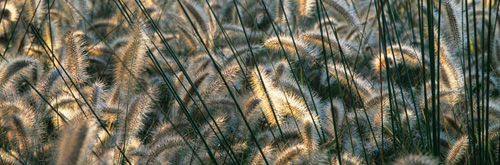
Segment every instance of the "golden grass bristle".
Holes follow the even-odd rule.
[[[230,63],[234,61],[236,61],[236,59],[237,57],[239,61],[243,60],[245,61],[248,59],[250,59],[250,49],[254,52],[258,52],[258,51],[262,50],[262,46],[256,45],[252,45],[251,48],[247,47],[249,46],[244,46],[240,48],[237,48],[234,53],[232,53],[228,55],[225,61],[225,63]]]
[[[188,92],[187,90],[185,94],[182,98],[182,102],[183,100],[184,104],[189,105],[191,100],[192,100],[191,97],[196,98],[195,95],[195,90],[199,89],[202,86],[200,85],[205,85],[206,81],[209,77],[210,76],[208,72],[207,74],[206,72],[204,73],[199,75],[195,81],[193,82],[194,86],[195,87],[191,86],[188,87]],[[190,85],[188,84],[186,83],[186,85]]]
[[[274,21],[278,23],[286,24],[287,20],[290,24],[295,21],[294,20],[295,13],[294,12],[298,5],[294,3],[297,1],[293,0],[282,0],[280,1],[276,1],[275,6],[275,17],[276,17]],[[286,18],[285,16],[286,14]]]
[[[283,121],[283,112],[281,112],[279,105],[275,103],[274,98],[273,100],[272,94],[276,93],[278,92],[272,92],[278,90],[271,86],[272,82],[268,75],[265,73],[261,73],[262,77],[262,81],[258,76],[258,75],[255,70],[254,72],[256,72],[251,76],[250,81],[251,79],[252,88],[256,95],[261,101],[261,107],[264,112],[266,118],[268,122],[272,125],[276,125],[280,122]]]
[[[124,37],[115,38],[115,39],[111,41],[110,46],[110,48],[116,51],[120,50],[129,43],[130,39],[131,40],[129,36],[122,36]]]
[[[70,125],[67,125],[62,132],[59,143],[58,142],[57,157],[56,164],[65,164],[69,163],[74,164],[84,164],[88,163],[87,160],[88,155],[91,153],[91,148],[94,144],[96,139],[96,126],[90,121],[78,121],[82,123],[75,122]]]
[[[185,9],[187,13],[187,16],[185,15],[183,10],[181,9],[179,4],[179,10],[178,8],[179,13],[182,13],[183,17],[186,17],[186,23],[188,19],[191,19],[196,27],[198,32],[206,37],[209,37],[211,32],[210,22],[207,13],[205,13],[201,6],[196,2],[191,0],[182,0],[180,2]],[[188,24],[185,26],[192,27],[190,26],[192,25]]]
[[[448,153],[447,157],[446,155],[446,160],[447,164],[457,164],[465,155],[468,145],[469,142],[468,137],[467,135],[463,135],[462,137],[455,142],[453,146]]]
[[[0,2],[0,11],[4,12],[3,13],[3,19],[7,20],[11,22],[15,22],[17,19],[19,15],[18,10],[17,12],[17,7],[15,5],[12,1],[2,1],[4,2]],[[4,7],[5,5],[5,9]],[[3,20],[2,22],[4,22]]]
[[[88,98],[87,99],[92,107],[92,108],[97,109],[95,108],[100,108],[104,106],[104,97],[106,92],[105,90],[105,86],[101,81],[100,83],[99,81],[94,83],[88,88],[84,88],[84,93],[86,93]]]
[[[323,0],[324,5],[329,7],[333,9],[333,11],[334,11],[351,25],[353,25],[355,29],[359,29],[358,28],[361,24],[361,23],[357,14],[345,1],[329,0],[325,0],[324,2]]]
[[[404,11],[416,8],[417,2],[395,1],[376,5],[368,0],[216,0],[209,1],[197,0],[162,1],[156,0],[121,0],[116,3],[97,0],[0,0],[0,9],[4,7],[0,27],[0,164],[286,164],[462,164],[473,158],[489,154],[470,149],[482,140],[468,141],[469,120],[483,122],[488,119],[479,135],[489,138],[488,152],[498,153],[500,134],[500,53],[499,33],[489,33],[499,15],[495,12],[490,19],[482,16],[495,11],[492,1],[469,0],[465,3],[454,0],[431,0],[432,6],[422,5],[424,13]],[[438,139],[426,139],[426,123],[429,119],[429,108],[439,105]],[[466,107],[480,107],[488,101],[488,114],[469,116]],[[440,156],[432,157],[424,152],[433,140],[439,147]],[[429,93],[436,78],[439,82],[438,98]],[[377,28],[385,11],[386,26]],[[468,20],[468,32],[464,31],[463,20]],[[467,2],[467,8],[460,7]]]
[[[317,55],[316,51],[300,38],[294,38],[292,41],[292,37],[286,36],[280,36],[278,40],[278,37],[272,37],[267,39],[264,43],[264,47],[271,50],[279,52],[282,52],[282,48],[289,53],[294,54],[292,55],[296,55],[297,51],[301,57],[307,57],[305,58],[315,59]]]
[[[342,164],[357,165],[359,165],[364,164],[363,159],[359,158],[356,156],[352,154],[348,153],[343,153],[340,160]],[[335,165],[339,165],[339,161],[337,157],[335,156],[334,158],[333,156],[330,162]]]
[[[47,45],[48,49],[49,49],[53,51],[58,50],[61,46],[61,41],[60,30],[59,26],[60,27],[57,22],[53,21],[54,22],[46,22],[42,25],[41,34],[42,32],[42,37],[44,41]],[[69,44],[71,44],[67,42],[63,42]]]
[[[335,17],[331,16],[330,17],[326,17],[322,18],[321,22],[319,22],[315,25],[314,29],[320,29],[320,24],[322,27],[326,27],[330,28],[332,26],[336,26],[338,25],[337,20]]]
[[[229,67],[223,69],[221,74],[224,78],[226,82],[226,83],[231,84],[235,83],[237,81],[238,77],[242,76],[241,74],[242,72],[239,65],[235,64],[231,65],[227,66]],[[208,96],[214,92],[222,92],[227,90],[227,88],[219,75],[215,75],[212,81],[208,84],[206,89],[203,89],[206,91],[201,95]]]
[[[268,79],[264,78],[262,81],[264,82],[264,85],[261,84],[261,82],[257,76],[252,76],[251,78],[252,88],[256,94],[257,97],[260,98],[261,102],[260,104],[262,109],[264,112],[266,118],[269,123],[270,124],[274,126],[283,121],[283,111],[282,113],[279,106],[275,103],[273,98],[271,92],[277,89],[270,88],[270,83],[271,83]],[[266,95],[266,94],[266,89],[268,93],[268,95]],[[270,98],[267,97],[269,96]]]
[[[387,47],[386,51],[387,55],[387,60],[382,52],[378,57],[372,59],[372,65],[374,70],[377,74],[380,70],[385,71],[386,65],[386,59],[387,63],[391,66],[399,65],[403,65],[403,57],[404,59],[404,64],[409,67],[414,68],[422,65],[421,55],[419,51],[411,47],[405,45],[403,45],[400,50],[399,46]]]
[[[444,31],[450,35],[452,45],[450,45],[450,48],[457,48],[458,46],[458,49],[450,49],[451,53],[454,55],[458,55],[457,53],[461,52],[462,46],[462,21],[463,17],[460,10],[460,5],[455,2],[456,1],[450,0],[445,0],[441,2],[442,8],[441,12],[443,12],[441,18],[442,21],[446,24],[445,26],[441,25],[441,27],[447,29]],[[437,0],[433,2],[437,3]]]
[[[400,158],[399,158],[393,163],[396,165],[438,165],[439,163],[438,159],[431,156],[421,155],[409,154],[411,155],[404,156]]]
[[[33,146],[37,140],[37,136],[40,136],[39,131],[40,128],[35,117],[36,113],[32,112],[34,111],[27,106],[25,106],[27,103],[20,100],[15,100],[17,101],[0,102],[0,114],[3,118],[0,118],[0,127],[3,133],[2,137],[7,138],[0,140],[3,142],[10,141],[12,148],[18,151],[19,156],[26,157],[22,159],[30,159],[34,156],[31,151],[37,146]]]
[[[454,90],[460,91],[460,89],[463,89],[463,84],[464,86],[463,79],[462,69],[457,65],[459,64],[455,58],[451,56],[449,51],[447,50],[449,49],[442,45],[446,45],[445,41],[440,41],[441,45],[438,47],[440,52],[440,56],[439,60],[440,64],[440,80],[443,81],[444,87],[447,88]]]
[[[127,108],[119,109],[124,112],[123,113],[119,115],[123,118],[121,118],[121,121],[125,121],[125,123],[122,123],[122,131],[126,131],[132,134],[133,135],[134,134],[139,130],[143,123],[142,121],[145,113],[150,111],[149,108],[151,105],[151,100],[148,95],[149,94],[144,93],[146,94],[138,95],[134,98],[132,98]]]
[[[315,129],[315,127],[312,119],[310,118],[312,117],[304,117],[301,122],[301,135],[304,147],[305,147],[309,154],[308,153],[309,157],[313,152],[317,150],[317,145],[318,137],[317,132]]]
[[[271,160],[275,157],[273,152],[275,151],[274,147],[268,145],[264,147],[262,149],[267,160]],[[263,158],[261,154],[257,151],[254,152],[254,157],[252,159],[251,164],[254,165],[258,165],[263,164],[265,163]]]
[[[315,1],[313,0],[298,0],[298,7],[299,15],[302,16],[308,16],[312,13],[315,6]]]
[[[321,32],[317,31],[308,31],[310,32],[306,32],[301,36],[304,41],[313,43],[319,47],[322,47],[323,45],[324,44],[329,56],[330,50],[331,47],[335,56],[336,55],[339,59],[340,57],[340,50],[342,50],[342,53],[348,58],[354,58],[358,55],[357,51],[358,47],[357,47],[352,43],[343,39],[338,38],[338,43],[336,37],[332,34],[326,34],[326,32],[321,35]],[[339,45],[340,43],[340,47],[339,49]]]
[[[142,162],[148,164],[148,162],[150,162],[154,159],[155,159],[163,152],[172,152],[177,151],[177,149],[184,147],[184,143],[181,137],[179,136],[165,136],[167,137],[162,137],[158,139],[154,146],[150,146],[152,147],[147,151],[146,162]]]
[[[273,164],[277,165],[290,164],[294,161],[293,160],[303,154],[302,151],[307,150],[307,147],[306,147],[302,145],[297,145],[287,149],[278,155],[276,160],[275,160]]]
[[[196,50],[200,44],[199,43],[197,38],[196,40],[195,33],[183,26],[179,25],[176,27],[178,27],[177,29],[179,33],[180,38],[182,38],[182,40],[190,50]]]
[[[74,31],[68,31],[65,35],[66,50],[66,54],[63,65],[66,70],[71,78],[75,81],[75,83],[79,84],[85,81],[89,76],[87,75],[86,68],[87,67],[86,54],[84,54],[82,47],[81,47],[83,43],[80,37],[78,37]]]
[[[80,109],[79,105],[83,107],[83,103],[79,102],[79,98],[76,98],[71,95],[63,95],[55,98],[51,100],[50,105],[52,106],[51,108],[48,104],[47,106],[47,110],[52,113],[52,121],[58,126],[60,126],[64,124],[64,120],[68,121],[78,117],[80,115],[85,115],[83,114],[82,113],[82,109]],[[53,106],[58,112],[61,116],[60,116],[52,110]]]
[[[10,62],[4,61],[2,61],[0,68],[0,89],[5,87],[8,86],[13,86],[7,84],[11,82],[16,78],[22,75],[29,79],[32,79],[32,81],[37,81],[40,75],[39,70],[38,62],[39,63],[36,59],[29,57],[19,57],[21,58],[16,58],[9,61]]]
[[[103,19],[105,20],[100,20],[92,22],[92,24],[87,29],[87,31],[97,31],[103,29],[107,30],[115,27],[119,25],[119,24],[118,20],[114,19]]]
[[[347,86],[353,93],[357,98],[358,96],[358,92],[362,100],[365,100],[372,95],[372,88],[370,84],[364,79],[355,73],[350,72],[348,67],[346,65],[345,69],[342,64],[336,63],[338,64],[329,64],[328,66],[328,70],[331,75],[331,78],[336,80],[340,82],[343,86]]]
[[[146,59],[145,51],[146,47],[146,37],[141,26],[137,23],[133,28],[129,42],[123,48],[118,54],[117,64],[115,68],[115,79],[117,86],[135,86],[138,82],[135,80],[140,77],[139,74],[143,71],[143,67]]]
[[[115,53],[115,51],[111,49],[107,46],[103,44],[99,43],[101,44],[98,44],[89,48],[88,53],[97,56],[111,55],[114,55]],[[91,58],[93,57],[88,57]]]
[[[344,121],[344,118],[346,113],[344,108],[344,104],[340,100],[336,99],[332,99],[331,106],[329,100],[324,102],[323,108],[322,108],[317,109],[320,111],[319,118],[322,124],[321,125],[329,134],[334,135],[335,129],[339,130]],[[336,128],[334,128],[334,123],[335,121]]]
[[[313,112],[312,100],[316,101],[319,107],[319,98],[315,98],[315,94],[310,95],[304,91],[306,100],[300,97],[299,92],[292,92],[299,89],[289,81],[292,81],[287,75],[278,80],[274,80],[266,73],[262,73],[262,80],[264,84],[263,86],[257,73],[254,73],[251,78],[251,83],[255,94],[261,101],[261,107],[263,110],[267,121],[273,126],[278,124],[283,125],[285,121],[286,117],[292,117],[304,126],[307,130],[311,131],[315,128],[314,124],[318,124],[319,120],[315,114],[311,115],[307,112],[308,106]],[[306,137],[303,138],[305,145],[308,149],[315,150],[315,141],[312,133]],[[315,129],[313,132],[318,133]]]

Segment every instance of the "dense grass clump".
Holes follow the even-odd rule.
[[[121,0],[0,0],[0,164],[402,164],[500,164],[500,40],[500,26],[499,0]]]

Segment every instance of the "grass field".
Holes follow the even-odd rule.
[[[500,164],[500,0],[0,0],[0,164],[350,164],[397,164],[401,165],[474,164]]]

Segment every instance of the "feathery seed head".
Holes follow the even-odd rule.
[[[90,121],[78,121],[68,125],[63,129],[61,137],[59,143],[56,156],[56,164],[65,164],[69,163],[74,164],[84,164],[88,163],[87,157],[90,155],[91,149],[94,145],[96,138],[96,127],[94,123]]]
[[[394,163],[394,164],[399,165],[438,165],[439,163],[438,159],[431,156],[421,155],[417,155],[412,154],[398,158]]]

